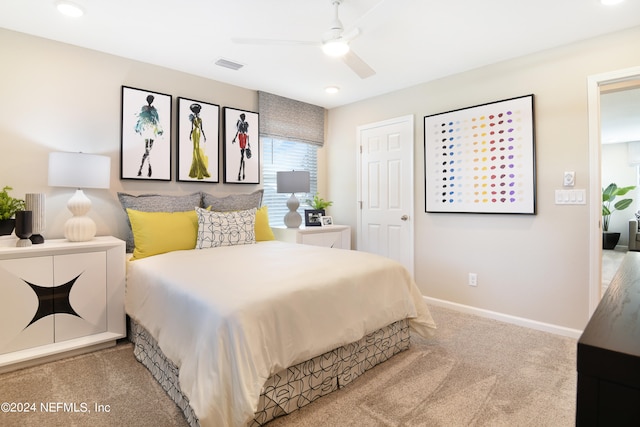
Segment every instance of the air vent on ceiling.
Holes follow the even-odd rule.
[[[219,58],[215,63],[216,65],[234,70],[237,70],[243,67],[244,65],[233,61],[222,58]]]

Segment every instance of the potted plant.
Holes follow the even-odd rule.
[[[332,201],[327,201],[320,197],[319,193],[315,193],[313,199],[307,199],[306,201],[313,209],[318,210],[324,210],[328,207],[332,205]]]
[[[13,189],[7,185],[0,192],[0,235],[8,235],[12,233],[15,225],[15,221],[14,217],[16,212],[25,209],[25,202],[24,200],[11,197],[7,192]]]
[[[602,205],[603,227],[603,249],[614,249],[617,244],[621,234],[617,232],[609,232],[610,219],[613,212],[626,209],[630,206],[633,201],[631,198],[627,198],[615,201],[618,196],[623,196],[636,188],[636,186],[618,187],[615,183],[611,183],[602,191]]]

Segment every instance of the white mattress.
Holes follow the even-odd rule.
[[[243,426],[252,419],[263,384],[269,376],[287,367],[356,340],[373,331],[400,319],[409,318],[411,329],[427,337],[435,326],[424,300],[406,269],[392,260],[367,253],[271,241],[248,245],[173,252],[128,262],[125,311],[153,335],[164,354],[180,368],[180,386],[203,426]]]

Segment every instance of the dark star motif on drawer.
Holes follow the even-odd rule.
[[[75,311],[71,305],[69,297],[72,288],[76,281],[80,276],[81,274],[66,283],[55,287],[43,287],[24,280],[34,291],[38,298],[38,308],[33,318],[25,328],[26,328],[40,319],[53,314],[68,314],[82,318]]]

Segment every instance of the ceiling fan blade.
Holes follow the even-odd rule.
[[[307,45],[320,45],[320,43],[315,41],[286,40],[280,39],[272,39],[250,38],[231,38],[231,42],[238,44],[263,45],[279,45],[284,46]]]
[[[365,79],[372,76],[376,74],[375,70],[374,70],[363,60],[351,50],[342,57],[342,58],[346,65],[350,67],[360,78]]]

